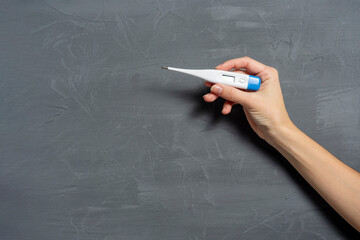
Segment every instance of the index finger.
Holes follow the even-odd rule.
[[[246,69],[246,71],[250,73],[255,75],[263,71],[266,67],[267,66],[251,58],[247,57],[243,57],[241,58],[240,58],[229,60],[220,65],[216,67],[218,70],[222,70],[227,71],[234,69]]]

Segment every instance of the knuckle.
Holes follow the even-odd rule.
[[[278,72],[276,68],[272,67],[270,67],[271,72],[274,74],[278,74]]]
[[[234,88],[230,88],[227,95],[228,99],[228,100],[233,101],[235,101],[236,97],[236,90]]]
[[[278,73],[277,69],[276,69],[272,67],[267,67],[263,72],[263,74],[262,72],[264,78],[270,78],[275,76],[279,74]]]

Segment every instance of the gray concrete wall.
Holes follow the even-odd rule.
[[[3,0],[0,5],[0,234],[2,239],[207,239],[350,239],[356,232],[338,216],[281,156],[252,132],[239,105],[229,117],[220,115],[221,101],[211,104],[203,102],[202,95],[207,91],[199,79],[159,69],[161,65],[189,68],[211,68],[226,60],[246,55],[278,69],[287,108],[292,119],[301,129],[350,166],[359,171],[360,141],[360,2],[356,1],[232,0],[164,1],[131,0],[77,1],[44,0],[35,1]]]

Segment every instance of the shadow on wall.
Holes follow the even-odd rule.
[[[208,103],[203,100],[202,96],[210,91],[206,87],[186,90],[182,89],[176,90],[167,88],[165,89],[151,87],[146,89],[161,95],[166,95],[166,97],[183,99],[185,103],[190,101],[193,103],[193,107],[189,115],[192,118],[207,116],[210,120],[205,129],[212,129],[220,122],[224,122],[235,131],[237,136],[242,139],[246,139],[256,146],[259,150],[266,154],[273,163],[279,166],[290,175],[294,182],[303,193],[317,208],[321,214],[334,229],[347,239],[360,239],[360,233],[358,232],[339,215],[331,207],[302,177],[283,156],[263,140],[257,136],[248,123],[242,108],[239,104],[235,106],[230,114],[225,117],[221,114],[222,106],[225,100],[219,99],[212,103]]]

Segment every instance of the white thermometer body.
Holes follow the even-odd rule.
[[[209,82],[223,84],[231,86],[242,89],[251,90],[255,91],[259,89],[261,84],[261,80],[258,76],[247,75],[229,71],[225,71],[210,69],[202,69],[198,70],[194,69],[185,69],[169,67],[162,66],[162,68],[170,70],[184,73],[198,77],[203,79]]]

